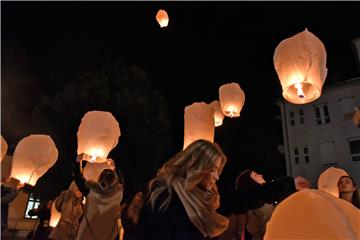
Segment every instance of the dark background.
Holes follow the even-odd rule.
[[[35,131],[32,127],[36,121],[31,113],[44,96],[52,98],[85,72],[98,70],[106,63],[122,59],[125,63],[138,65],[146,72],[152,88],[158,90],[165,100],[169,111],[169,144],[165,150],[163,161],[182,148],[183,140],[183,108],[195,102],[209,102],[218,99],[218,89],[223,83],[238,82],[247,96],[240,118],[225,118],[222,126],[216,128],[215,141],[219,143],[228,157],[228,163],[222,176],[223,184],[231,184],[238,173],[245,169],[253,169],[270,178],[286,175],[285,160],[277,151],[277,146],[282,144],[282,133],[279,107],[275,103],[281,99],[281,87],[273,65],[273,54],[277,45],[283,40],[307,29],[314,34],[324,43],[327,53],[328,74],[325,85],[359,76],[359,69],[352,43],[352,39],[360,37],[359,18],[360,2],[7,2],[1,1],[1,27],[2,71],[1,106],[2,134],[9,144],[9,152],[13,151],[18,141]],[[161,29],[154,17],[160,8],[166,10],[170,18],[169,27]],[[76,129],[63,130],[76,137]],[[63,165],[61,171],[71,172],[69,165]],[[138,173],[134,168],[130,174],[136,178]],[[118,147],[122,144],[121,135]],[[76,145],[72,144],[72,149],[76,149]],[[60,154],[64,149],[58,148]],[[116,153],[112,158],[117,159]]]

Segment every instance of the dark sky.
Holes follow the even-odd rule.
[[[183,110],[185,106],[200,101],[210,102],[218,98],[218,89],[223,83],[238,82],[246,94],[246,102],[240,117],[232,119],[226,118],[222,127],[216,129],[215,140],[222,145],[226,154],[234,161],[244,161],[242,168],[250,167],[263,170],[262,165],[271,166],[271,162],[263,163],[262,159],[272,159],[271,151],[282,142],[281,123],[274,116],[281,114],[275,103],[281,96],[281,87],[274,69],[272,57],[276,47],[281,41],[302,31],[306,28],[322,40],[327,51],[328,76],[325,84],[349,79],[360,75],[350,40],[360,36],[359,18],[360,2],[181,2],[15,2],[7,2],[1,1],[1,28],[2,54],[14,51],[23,56],[26,68],[2,60],[2,72],[11,69],[26,77],[16,80],[2,79],[2,96],[7,92],[22,91],[23,102],[33,104],[39,95],[52,95],[84,71],[98,69],[106,62],[120,58],[143,67],[147,72],[154,88],[158,88],[166,98],[171,108],[172,130],[178,137],[177,141],[181,146],[183,134]],[[161,30],[154,18],[160,8],[165,9],[170,17],[169,27]],[[17,119],[16,112],[7,114],[11,119]],[[17,104],[22,105],[21,97]]]

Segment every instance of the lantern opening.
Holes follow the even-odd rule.
[[[295,83],[295,87],[297,90],[297,94],[299,98],[304,98],[305,97],[304,93],[302,89],[302,84],[301,83],[297,83],[296,85]]]

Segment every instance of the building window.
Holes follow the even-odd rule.
[[[37,216],[30,216],[29,217],[28,212],[33,209],[37,209],[38,208],[40,204],[40,200],[34,197],[33,194],[30,194],[26,209],[24,218],[31,219],[37,219]]]
[[[299,152],[297,147],[296,146],[293,150],[293,154],[295,163],[298,164],[299,162]]]
[[[299,116],[300,124],[304,124],[304,113],[303,109],[300,109],[299,112]]]
[[[328,108],[327,104],[323,104],[319,105],[316,105],[314,109],[315,109],[315,116],[317,125],[326,124],[326,123],[330,123],[330,117]]]
[[[352,161],[360,161],[360,139],[349,139],[350,152],[351,152]]]
[[[295,125],[295,121],[294,112],[291,110],[289,113],[290,121],[290,125],[293,126]]]
[[[334,141],[326,141],[319,144],[321,157],[323,164],[326,165],[330,166],[332,165],[336,165],[338,161],[337,160],[337,155]]]
[[[304,159],[305,163],[309,163],[310,162],[309,153],[308,146],[304,146],[303,149]]]

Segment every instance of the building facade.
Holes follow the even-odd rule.
[[[341,168],[348,172],[354,179],[358,186],[360,185],[360,127],[354,124],[353,119],[355,112],[355,107],[360,107],[360,77],[325,87],[321,97],[315,101],[304,105],[296,105],[283,100],[278,103],[281,109],[281,115],[284,143],[284,150],[286,162],[287,175],[295,177],[302,176],[308,179],[311,183],[312,187],[316,188],[319,175],[326,169],[331,166]]]

